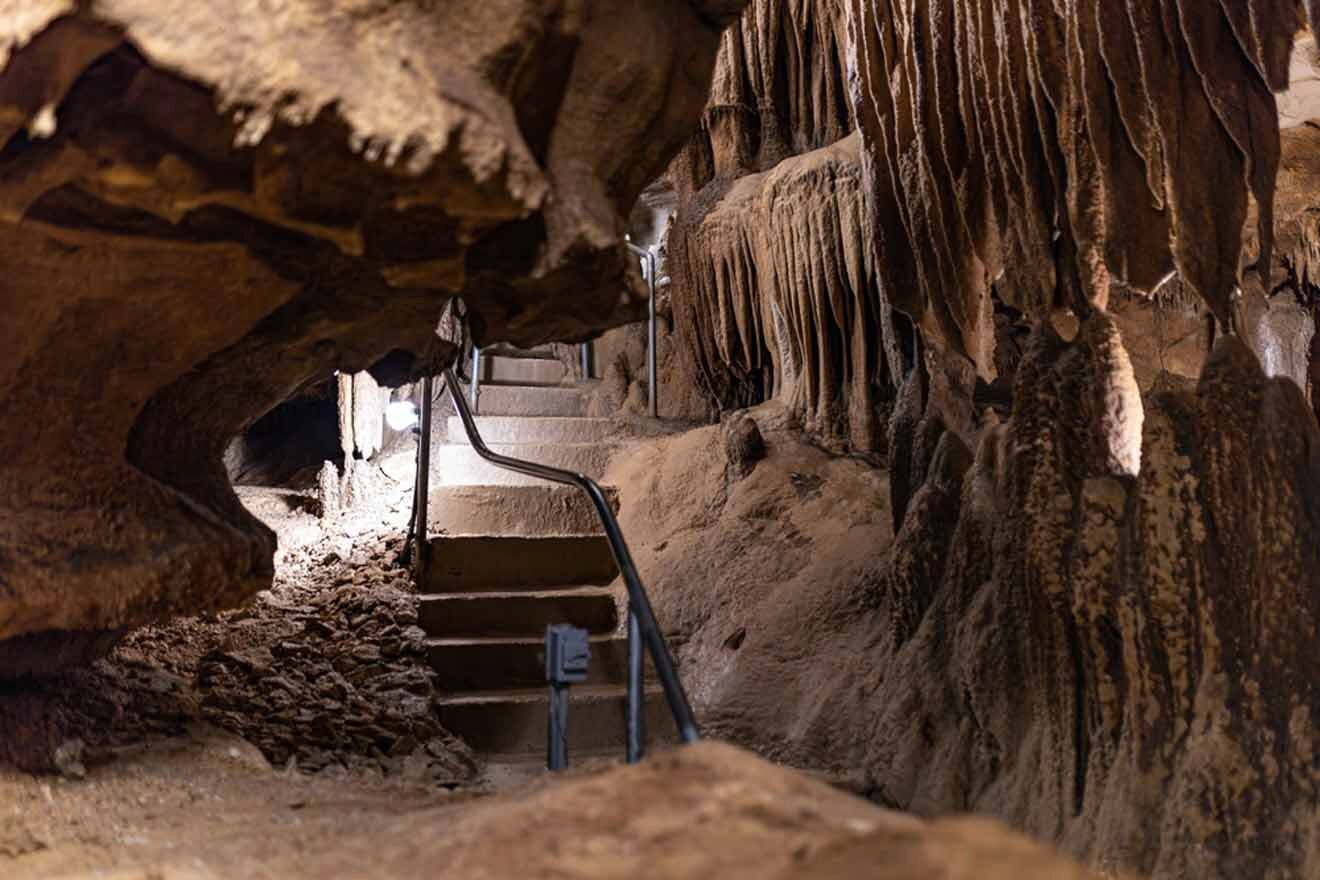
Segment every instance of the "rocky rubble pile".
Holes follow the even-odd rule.
[[[309,590],[305,603],[279,609],[284,628],[274,639],[254,645],[228,643],[202,657],[197,679],[203,717],[252,741],[274,762],[313,772],[337,763],[452,785],[473,779],[479,768],[467,748],[438,724],[432,706],[434,676],[426,664],[425,634],[417,625],[416,600],[407,591],[406,573],[370,565],[352,572],[342,567],[328,590]]]
[[[110,659],[49,679],[12,681],[0,685],[0,763],[30,772],[56,772],[69,777],[82,777],[87,763],[104,761],[116,747],[149,739],[184,735],[194,718],[187,701],[187,681],[160,666],[143,663],[119,651]]]
[[[481,768],[467,746],[439,726],[432,706],[435,690],[407,572],[392,563],[400,548],[398,535],[340,518],[318,535],[284,530],[279,565],[272,588],[259,594],[248,606],[212,617],[186,618],[132,632],[106,660],[62,676],[0,684],[0,761],[31,771],[81,775],[82,765],[109,760],[119,746],[183,734],[194,722],[209,721],[251,741],[273,764],[306,772],[347,769],[442,785],[476,782]]]
[[[196,666],[196,688],[201,716],[255,743],[272,762],[312,773],[335,765],[451,785],[475,780],[480,766],[465,745],[438,725],[433,708],[433,673],[427,664],[424,632],[417,625],[417,604],[405,569],[394,564],[400,538],[366,531],[351,537],[334,533],[285,553],[273,590],[261,594],[249,608],[225,615],[233,624],[224,638],[200,658]]]

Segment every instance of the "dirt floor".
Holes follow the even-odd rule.
[[[212,726],[199,723],[178,736],[162,737],[106,753],[79,778],[0,771],[0,875],[10,879],[79,876],[124,877],[281,877],[290,875],[272,866],[276,855],[287,863],[303,853],[323,851],[348,834],[369,836],[399,815],[422,809],[443,809],[472,798],[472,794],[345,769],[314,774],[273,769],[257,748],[242,739]],[[346,863],[344,876],[370,874],[361,866],[355,872]]]
[[[129,633],[108,657],[91,667],[53,679],[0,684],[0,877],[56,876],[137,864],[178,848],[195,853],[201,876],[264,876],[259,857],[265,848],[313,846],[404,812],[468,799],[491,788],[481,761],[434,720],[434,690],[407,570],[398,564],[409,507],[409,478],[394,480],[382,470],[357,482],[371,503],[323,519],[315,492],[240,488],[244,502],[280,534],[274,585],[243,608],[205,618],[187,618]]]
[[[121,753],[80,780],[0,773],[0,874],[8,879],[94,877],[124,880],[215,880],[219,878],[559,878],[851,878],[979,880],[1083,880],[1094,876],[991,822],[969,820],[927,824],[869,803],[715,741],[652,756],[642,766],[566,774],[498,795],[458,792],[343,773],[309,775],[272,769],[251,745],[215,729],[195,728],[186,735]]]

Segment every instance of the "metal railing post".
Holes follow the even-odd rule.
[[[472,358],[471,379],[470,389],[471,407],[474,412],[479,412],[479,395],[481,359],[481,353],[480,348],[473,342]]]
[[[646,741],[644,703],[644,651],[638,621],[630,605],[627,617],[628,628],[627,645],[628,662],[627,677],[627,763],[637,763],[644,757]]]
[[[694,714],[677,673],[672,655],[661,631],[616,517],[599,484],[582,474],[510,457],[492,452],[481,438],[472,412],[464,400],[452,368],[445,368],[444,378],[472,448],[480,458],[501,468],[558,483],[576,486],[587,494],[596,511],[628,594],[630,615],[637,628],[637,644],[645,645],[654,665],[681,740],[685,743],[696,742],[700,737]],[[630,716],[635,709],[640,713],[641,701],[640,674],[634,676],[630,667]]]
[[[648,334],[647,357],[648,385],[648,411],[651,418],[658,418],[657,361],[656,277],[656,262],[654,250],[649,250],[647,256],[647,280],[649,292],[648,311]]]
[[[414,530],[416,545],[414,556],[414,577],[419,590],[424,589],[427,582],[430,549],[427,537],[429,488],[429,465],[431,436],[433,380],[429,374],[422,378],[422,397],[420,409],[420,422],[418,434],[417,478],[415,484],[416,497],[415,501],[416,515]]]

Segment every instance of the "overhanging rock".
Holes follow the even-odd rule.
[[[272,0],[259,8],[233,0],[0,0],[0,426],[0,642],[40,632],[41,651],[30,640],[0,648],[0,677],[47,671],[103,648],[107,631],[237,603],[269,582],[274,536],[241,507],[220,461],[226,441],[280,401],[337,369],[359,371],[396,349],[426,356],[443,306],[456,293],[467,300],[477,334],[526,344],[590,333],[632,317],[644,306],[642,287],[620,245],[627,210],[696,124],[706,96],[719,34],[742,3],[694,0],[549,5],[529,0],[386,4]]]

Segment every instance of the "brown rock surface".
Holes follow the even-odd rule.
[[[670,239],[675,320],[693,381],[725,410],[769,400],[829,448],[881,452],[889,466],[882,517],[864,509],[878,487],[840,473],[794,505],[815,456],[787,433],[766,429],[769,457],[737,484],[722,478],[726,454],[688,439],[616,466],[630,533],[655,536],[637,551],[709,726],[770,756],[846,774],[878,800],[923,814],[968,809],[992,813],[1096,863],[1172,877],[1309,876],[1319,871],[1314,791],[1320,768],[1311,749],[1320,532],[1320,436],[1305,394],[1316,373],[1316,128],[1280,132],[1274,93],[1289,86],[1289,56],[1303,13],[1295,0],[1231,3],[1002,0],[916,3],[758,0],[721,53],[704,127],[669,169],[680,200]],[[826,119],[799,114],[800,95],[847,75],[853,105]],[[697,499],[658,498],[656,472],[675,486],[707,485]],[[755,120],[796,133],[767,151]],[[631,482],[646,479],[646,499],[629,503]],[[781,32],[820,34],[815,41],[781,42]]]
[[[889,293],[878,295],[882,271],[869,244],[865,184],[848,78],[850,65],[847,6],[838,0],[757,0],[722,42],[704,125],[669,168],[679,205],[667,242],[676,340],[689,381],[724,408],[738,408],[779,395],[811,432],[833,447],[871,453],[883,449],[884,407],[904,368],[902,329],[897,333]]]
[[[865,246],[864,209],[858,138],[850,136],[828,146],[780,161],[771,171],[744,175],[728,186],[719,201],[691,216],[684,215],[670,238],[670,270],[676,281],[674,304],[677,335],[697,384],[726,406],[743,406],[777,395],[799,413],[806,428],[830,442],[862,452],[882,447],[883,421],[876,416],[877,389],[892,384],[891,371],[901,356],[885,348],[898,342],[877,330],[890,306],[874,297],[880,279],[870,248]]]
[[[1316,872],[1314,794],[1320,768],[1312,743],[1318,696],[1312,674],[1320,660],[1314,636],[1320,593],[1320,431],[1295,383],[1265,377],[1252,353],[1236,338],[1221,337],[1193,392],[1163,391],[1142,401],[1108,318],[1097,312],[1070,344],[1045,328],[1035,335],[1019,368],[1011,418],[985,428],[970,468],[951,431],[943,433],[896,534],[888,530],[883,472],[817,452],[759,415],[770,454],[746,480],[729,483],[716,429],[694,432],[618,461],[607,479],[621,488],[623,521],[630,535],[649,535],[634,550],[707,729],[780,760],[837,774],[883,804],[925,815],[969,810],[991,814],[1098,865],[1164,877],[1305,877]],[[684,500],[664,494],[692,484],[710,487],[705,497]],[[714,587],[701,572],[720,572]]]
[[[270,581],[273,538],[234,498],[221,461],[226,442],[283,399],[338,370],[360,372],[395,348],[430,357],[436,323],[449,296],[464,295],[478,336],[526,343],[587,333],[638,314],[640,287],[619,242],[631,202],[686,138],[705,100],[719,34],[741,3],[681,0],[556,5],[516,0],[435,4],[277,0],[259,7],[223,0],[195,2],[9,0],[0,3],[0,329],[0,676],[45,672],[103,647],[102,633],[187,611],[229,607]]]
[[[102,766],[127,749],[153,749],[206,721],[241,737],[274,766],[306,773],[353,772],[448,786],[475,784],[481,767],[466,745],[440,726],[432,706],[438,692],[407,571],[393,563],[402,542],[399,528],[379,529],[380,514],[316,518],[300,506],[311,499],[288,491],[243,489],[245,504],[281,534],[281,546],[275,583],[245,607],[210,617],[182,617],[162,626],[135,629],[101,662],[57,676],[0,684],[0,763],[35,772],[63,771],[73,743],[86,765]]]
[[[265,874],[290,878],[357,877],[424,878],[659,878],[665,880],[870,877],[879,880],[1086,880],[1096,876],[987,820],[950,820],[929,824],[883,809],[723,744],[711,742],[659,754],[640,765],[575,776],[487,799],[441,798],[430,792],[312,779],[273,773],[237,743],[210,736],[158,755],[130,755],[123,769],[101,768],[86,782],[45,789],[0,775],[0,793],[27,808],[17,824],[0,827],[0,865],[13,880],[110,870],[110,876],[204,878]],[[156,804],[157,812],[142,820],[142,803]]]
[[[928,347],[970,361],[985,384],[1004,378],[995,336],[1005,310],[1029,322],[1063,309],[1105,307],[1112,297],[1145,297],[1179,272],[1192,321],[1208,310],[1256,343],[1260,307],[1238,296],[1308,267],[1307,229],[1314,224],[1314,129],[1303,125],[1280,136],[1273,92],[1291,85],[1288,58],[1301,10],[1296,0],[1198,7],[1172,0],[1161,5],[1017,0],[906,5],[868,0],[757,1],[722,44],[705,123],[669,169],[680,202],[669,240],[678,347],[691,382],[722,408],[746,407],[780,394],[811,433],[835,448],[884,454],[884,422],[912,362],[911,319]],[[1207,349],[1174,326],[1172,335],[1134,354],[1145,388],[1164,358],[1175,372],[1195,377]],[[1139,304],[1121,323],[1146,335],[1160,333],[1180,315],[1154,314]]]
[[[903,309],[922,318],[931,342],[978,361],[980,305],[1002,270],[1006,301],[1038,318],[1052,306],[1105,306],[1110,278],[1149,291],[1171,269],[1177,270],[1226,325],[1231,319],[1249,197],[1256,203],[1258,265],[1272,266],[1272,208],[1280,145],[1274,93],[1288,87],[1288,55],[1301,19],[1300,2],[1202,3],[1168,0],[1159,3],[1010,0],[909,5],[851,0],[860,90],[855,96],[876,242],[886,288],[904,292]]]

